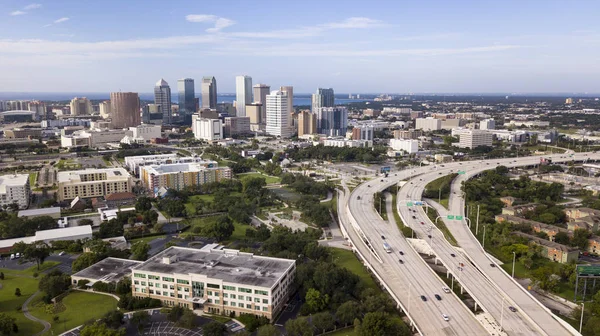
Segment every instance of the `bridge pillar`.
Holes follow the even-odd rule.
[[[478,307],[476,300],[474,303],[474,312],[476,312]]]
[[[462,285],[461,284],[460,289],[461,294],[464,294],[464,289]]]
[[[448,278],[449,278],[450,274],[448,270],[447,269],[446,276]]]

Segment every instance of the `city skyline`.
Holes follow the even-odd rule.
[[[273,6],[268,1],[261,5],[228,1],[209,3],[147,1],[87,3],[72,1],[29,3],[5,0],[1,11],[0,66],[4,79],[0,84],[0,92],[112,92],[117,91],[150,92],[152,83],[162,77],[172,84],[179,78],[199,79],[208,75],[218,78],[221,92],[235,92],[235,75],[246,74],[270,86],[293,85],[296,92],[308,93],[319,87],[335,87],[337,92],[414,93],[432,92],[483,93],[513,92],[518,93],[600,92],[600,86],[594,79],[598,73],[595,56],[599,46],[600,38],[593,12],[600,7],[599,3],[569,3],[566,11],[564,2],[531,1],[526,3],[511,1],[486,4],[472,1],[420,3],[361,2],[348,0],[343,6],[325,5],[331,15],[320,17],[311,14],[315,1]],[[153,29],[159,17],[164,24],[160,30]],[[259,14],[270,20],[249,19]],[[404,13],[402,20],[398,20],[398,13]]]

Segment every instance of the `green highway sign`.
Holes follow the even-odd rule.
[[[412,202],[408,202],[407,201],[406,206],[410,207],[414,205],[413,204]]]
[[[586,265],[584,266],[577,266],[577,273],[580,275],[584,274],[589,275],[591,275],[600,276],[600,265]]]
[[[456,218],[454,219],[459,220],[463,220],[463,216],[458,215],[454,217]]]
[[[447,219],[451,220],[455,218],[455,216],[453,215],[447,215]]]
[[[465,174],[465,171],[460,171],[459,169],[458,174],[461,175]]]

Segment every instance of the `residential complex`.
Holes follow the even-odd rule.
[[[107,168],[105,169],[89,169],[74,171],[69,171],[59,172],[57,177],[58,183],[58,188],[57,197],[59,201],[70,200],[77,197],[82,198],[102,197],[113,193],[122,192],[131,192],[132,188],[132,182],[131,175],[123,168]]]
[[[181,190],[187,187],[193,187],[207,183],[220,181],[224,179],[231,179],[232,175],[231,167],[218,167],[213,161],[200,161],[202,162],[178,163],[140,166],[139,169],[140,178],[144,186],[150,190],[156,193],[162,188]]]
[[[315,114],[308,111],[301,111],[298,115],[298,136],[314,134],[317,130],[317,119]]]
[[[4,175],[0,176],[0,206],[7,206],[16,203],[19,207],[19,209],[25,209],[29,206],[29,202],[31,193],[28,174],[14,174],[12,175]]]
[[[194,157],[181,157],[173,152],[169,154],[146,155],[142,156],[131,156],[125,157],[125,164],[130,171],[138,176],[140,173],[139,168],[144,166],[153,165],[161,165],[179,163],[200,163],[205,166],[210,167],[217,167],[217,161],[207,161],[198,156]]]
[[[211,249],[215,245],[209,245],[202,249],[171,247],[131,269],[132,293],[134,297],[148,297],[161,300],[165,306],[181,306],[210,313],[238,316],[243,313],[258,315],[273,320],[282,309],[290,294],[290,289],[295,276],[295,260],[259,256],[230,249]]]
[[[92,113],[92,106],[90,100],[84,97],[80,98],[76,97],[71,100],[70,105],[70,109],[71,115],[88,115]]]
[[[466,130],[459,134],[459,142],[458,147],[464,148],[468,148],[473,149],[480,146],[493,146],[493,133],[488,132],[483,130]]]

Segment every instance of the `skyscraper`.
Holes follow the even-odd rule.
[[[282,138],[287,138],[291,136],[291,130],[288,119],[290,114],[288,110],[288,97],[286,93],[281,91],[273,91],[268,95],[266,97],[267,110],[266,123],[266,133],[275,136],[279,136]]]
[[[236,116],[246,116],[245,112],[245,108],[246,104],[252,103],[252,77],[244,75],[242,76],[236,76]]]
[[[308,111],[301,111],[298,115],[298,136],[307,135],[316,133],[316,119],[317,119],[315,114]]]
[[[201,90],[202,96],[202,108],[216,109],[217,103],[217,85],[215,77],[203,77]]]
[[[110,94],[111,127],[116,128],[126,128],[140,125],[140,105],[138,93],[130,92],[114,92]]]
[[[195,113],[196,111],[195,95],[194,80],[190,78],[186,78],[184,79],[179,79],[177,83],[178,91],[178,99],[179,111],[180,115],[187,115]]]
[[[270,86],[265,84],[257,84],[253,86],[253,88],[254,102],[261,103],[262,105],[261,116],[261,120],[266,120],[266,97],[270,92]]]
[[[171,91],[169,85],[163,78],[156,83],[154,90],[154,100],[156,105],[158,105],[159,111],[163,117],[163,124],[172,124],[171,96]]]
[[[312,95],[312,113],[316,113],[320,107],[335,107],[334,96],[334,91],[332,88],[326,89],[318,88],[315,94]]]
[[[72,99],[70,103],[71,115],[86,115],[91,114],[92,110],[92,106],[90,100],[85,97],[80,98],[76,97]]]
[[[346,107],[321,107],[317,109],[317,132],[320,134],[324,134],[328,136],[345,136],[347,130],[348,120],[348,113]]]
[[[292,114],[294,113],[293,100],[293,87],[291,86],[281,86],[279,90],[287,94],[288,112],[289,116],[288,117],[288,125],[291,129],[292,125]]]

